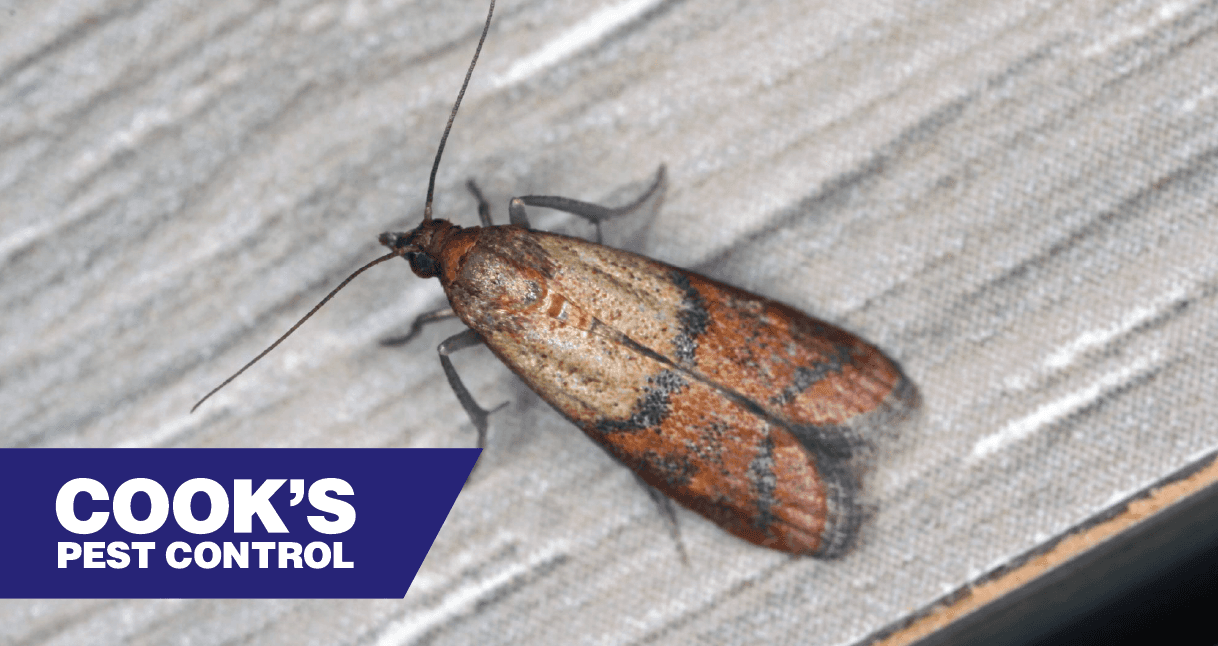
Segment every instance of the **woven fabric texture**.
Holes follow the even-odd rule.
[[[1218,3],[1189,1],[737,2],[503,0],[438,174],[437,214],[471,226],[478,220],[464,180],[476,177],[503,223],[509,196],[545,193],[621,205],[666,163],[669,183],[661,203],[606,229],[606,242],[700,271],[852,329],[898,360],[923,393],[923,415],[882,446],[866,491],[874,510],[854,551],[839,562],[790,557],[739,541],[689,511],[677,513],[690,564],[684,565],[654,504],[626,470],[531,393],[483,348],[461,353],[454,362],[481,403],[514,402],[492,418],[489,447],[404,601],[0,601],[0,644],[847,644],[877,637],[945,597],[1218,450],[1218,315]],[[194,401],[274,339],[352,269],[381,253],[375,235],[418,223],[434,150],[486,13],[481,2],[65,0],[14,4],[0,14],[0,446],[296,447],[472,446],[476,437],[436,361],[435,345],[461,327],[437,325],[406,348],[386,350],[376,344],[443,302],[440,287],[391,262],[361,277],[273,354],[191,416]],[[591,229],[563,214],[533,210],[534,227],[588,236]]]

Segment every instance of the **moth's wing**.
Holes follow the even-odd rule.
[[[891,363],[865,342],[783,306],[638,255],[557,235],[526,232],[497,238],[468,255],[463,278],[447,288],[455,307],[501,359],[545,399],[654,487],[748,541],[793,552],[833,556],[844,550],[858,521],[852,478],[835,464],[843,450],[833,425],[873,410],[900,376]],[[868,375],[866,387],[850,389],[856,372]],[[842,401],[826,404],[815,399],[835,395]]]

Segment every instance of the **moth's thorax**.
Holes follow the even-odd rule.
[[[538,308],[545,306],[555,269],[552,259],[538,242],[538,234],[519,227],[509,225],[466,230],[472,234],[469,240],[456,237],[450,245],[460,244],[462,252],[449,254],[455,261],[444,265],[441,282],[456,313],[471,327],[484,334],[518,326],[515,317],[535,315]]]

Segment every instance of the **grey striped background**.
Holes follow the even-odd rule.
[[[877,509],[857,550],[840,563],[788,558],[733,539],[690,512],[679,514],[691,564],[683,566],[652,503],[631,477],[480,349],[455,360],[482,403],[515,402],[493,418],[490,444],[405,601],[0,601],[0,644],[848,643],[866,639],[1218,449],[1215,399],[1218,266],[1218,2],[738,2],[504,0],[439,174],[438,213],[469,225],[478,221],[462,182],[477,177],[504,222],[507,197],[538,192],[620,204],[664,161],[671,182],[661,207],[608,230],[608,241],[788,302],[858,332],[896,356],[924,393],[923,419],[885,448],[869,488]],[[350,270],[380,253],[375,234],[417,222],[434,148],[486,11],[481,1],[324,2],[50,0],[0,6],[0,446],[472,446],[475,434],[442,377],[433,347],[460,327],[432,330],[407,349],[383,350],[375,342],[442,302],[440,288],[393,262],[362,277],[278,351],[193,416],[186,413],[195,399],[267,344]],[[537,227],[585,233],[566,216],[535,211]]]

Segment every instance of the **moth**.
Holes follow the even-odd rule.
[[[663,166],[649,189],[630,205],[616,209],[556,196],[524,196],[509,201],[509,225],[492,225],[489,206],[472,182],[482,226],[466,228],[431,216],[435,178],[443,147],[490,25],[495,4],[492,0],[481,38],[437,151],[422,222],[410,232],[383,233],[378,240],[391,251],[353,273],[282,337],[205,397],[204,401],[279,344],[350,281],[375,264],[402,256],[419,278],[438,278],[451,306],[416,319],[410,335],[387,342],[400,345],[427,323],[455,317],[468,327],[440,344],[438,354],[448,381],[478,431],[480,448],[485,446],[489,415],[465,388],[448,355],[483,343],[536,393],[656,491],[747,541],[786,552],[833,559],[849,550],[862,519],[855,457],[866,447],[868,432],[895,422],[919,405],[917,390],[895,362],[863,339],[793,308],[660,261],[573,237],[531,229],[525,206],[552,208],[588,219],[599,227],[602,222],[635,209],[651,198],[665,183]]]

